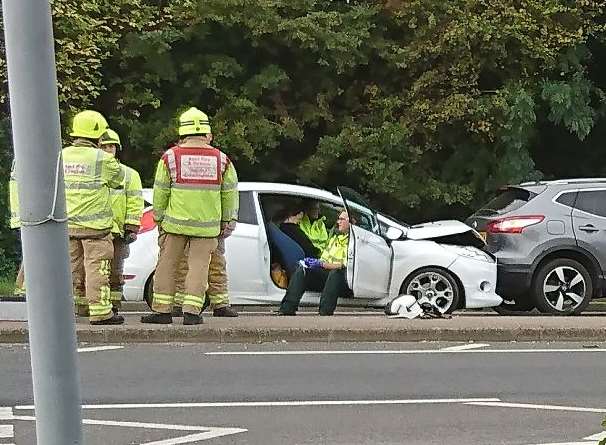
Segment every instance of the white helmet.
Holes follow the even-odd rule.
[[[425,313],[414,296],[410,295],[402,295],[395,298],[385,306],[385,313],[391,318],[399,318],[414,319]]]

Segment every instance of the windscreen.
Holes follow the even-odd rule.
[[[475,215],[482,216],[489,216],[502,215],[516,210],[520,208],[537,195],[527,190],[519,188],[510,187],[505,189],[500,190],[496,197],[495,197],[477,211]]]

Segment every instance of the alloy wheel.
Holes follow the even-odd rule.
[[[571,311],[575,309],[584,301],[587,290],[587,285],[581,272],[572,267],[566,266],[559,266],[548,273],[543,284],[543,293],[548,304],[558,311]]]
[[[413,278],[407,286],[406,293],[415,297],[420,304],[428,302],[437,308],[443,313],[447,312],[453,303],[455,294],[453,285],[447,277],[437,272],[432,272],[421,273]]]

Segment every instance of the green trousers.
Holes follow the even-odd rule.
[[[295,314],[305,291],[321,291],[321,296],[319,308],[320,315],[333,315],[336,307],[338,298],[351,295],[346,280],[345,269],[332,270],[318,269],[306,269],[301,266],[299,266],[290,278],[289,284],[285,295],[281,303],[280,312],[287,314]]]

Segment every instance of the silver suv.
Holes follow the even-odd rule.
[[[605,286],[606,254],[606,178],[588,179],[531,182],[502,188],[497,196],[471,216],[466,222],[480,232],[485,238],[488,248],[498,259],[498,271],[497,292],[506,300],[498,311],[504,313],[530,310],[536,308],[545,313],[560,314],[578,314],[586,308],[592,298],[600,297]]]

